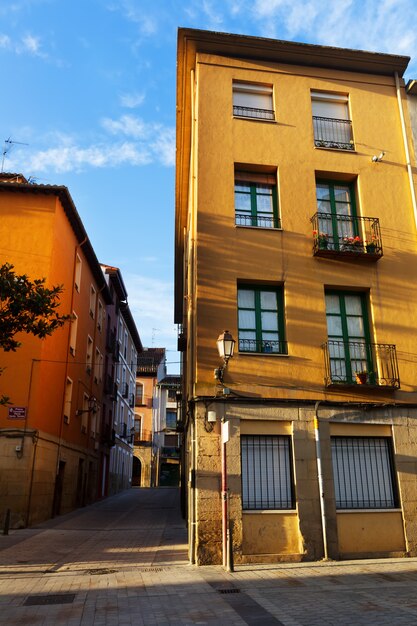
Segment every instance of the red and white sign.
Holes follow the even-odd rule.
[[[8,419],[18,420],[19,419],[26,419],[26,407],[12,406],[8,408]]]

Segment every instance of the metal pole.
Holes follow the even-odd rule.
[[[322,527],[323,541],[324,555],[324,559],[328,560],[327,532],[325,510],[324,488],[323,481],[322,467],[321,460],[321,451],[319,429],[319,422],[317,414],[318,410],[319,402],[317,402],[315,408],[314,429],[315,427],[316,454],[317,462],[318,478],[320,497],[320,503]]]
[[[227,482],[227,470],[226,447],[226,443],[224,440],[224,435],[222,431],[222,442],[221,447],[222,453],[221,457],[222,465],[222,490],[221,494],[222,502],[222,545],[223,567],[227,568],[228,540],[228,505]]]

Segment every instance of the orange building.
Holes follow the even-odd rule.
[[[144,348],[143,352],[138,356],[136,384],[135,407],[134,446],[133,471],[132,482],[133,486],[151,487],[156,485],[156,469],[153,465],[152,451],[153,433],[153,395],[158,380],[166,374],[165,353],[165,348]]]
[[[30,184],[21,176],[1,175],[0,182],[0,262],[12,262],[17,273],[26,274],[32,279],[45,277],[47,286],[63,285],[59,313],[72,315],[72,320],[43,341],[27,334],[19,337],[23,345],[14,353],[2,353],[0,365],[4,370],[0,379],[0,393],[11,397],[12,405],[0,408],[0,515],[10,508],[13,527],[23,527],[67,511],[105,495],[105,485],[108,468],[109,445],[100,435],[107,418],[103,414],[104,361],[106,350],[106,305],[111,303],[108,286],[89,239],[67,188],[62,186]]]

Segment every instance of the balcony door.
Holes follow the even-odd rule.
[[[358,234],[353,186],[347,183],[332,181],[316,181],[316,191],[318,218],[318,224],[319,232],[328,235],[328,245],[329,249],[340,251],[346,245],[348,241],[355,238]]]
[[[374,382],[375,375],[373,371],[368,318],[365,294],[330,291],[326,293],[326,310],[331,380],[337,383],[354,383],[356,379],[356,372],[368,371],[368,382]]]

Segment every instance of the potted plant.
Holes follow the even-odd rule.
[[[366,244],[366,249],[367,253],[371,254],[375,254],[378,244],[378,238],[374,235],[372,235],[371,241],[367,241]]]
[[[363,252],[363,241],[361,237],[357,236],[353,237],[354,236],[346,236],[342,238],[342,251],[359,252]]]
[[[361,384],[362,385],[367,383],[368,378],[368,374],[367,370],[361,370],[355,372],[356,382],[357,384]]]
[[[327,233],[315,230],[313,232],[313,236],[314,236],[317,242],[319,250],[320,249],[326,249],[328,248],[329,236]]]

